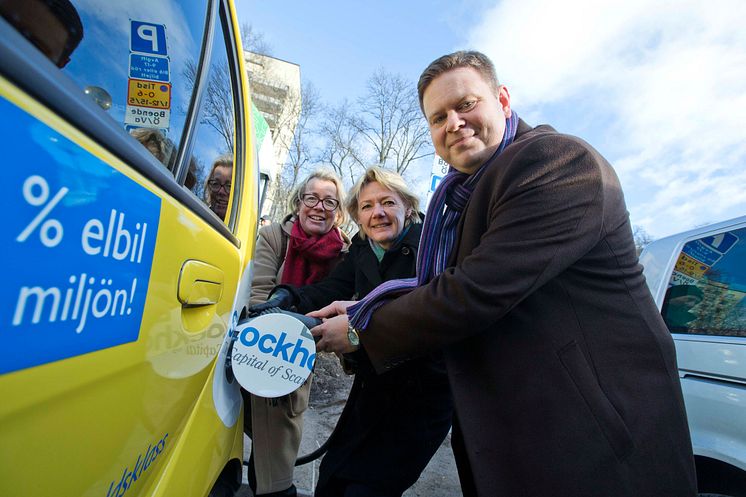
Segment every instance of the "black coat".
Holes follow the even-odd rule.
[[[521,121],[514,143],[496,158],[479,181],[461,217],[449,267],[430,282],[380,308],[360,335],[362,344],[376,368],[384,371],[425,350],[444,350],[468,460],[479,496],[566,497],[688,497],[697,494],[692,452],[672,340],[648,290],[637,257],[620,183],[610,165],[586,143],[545,126],[532,129]],[[453,436],[454,448],[461,439]]]
[[[357,392],[357,397],[345,407],[342,423],[321,463],[316,496],[336,495],[333,480],[340,479],[363,483],[389,495],[399,495],[414,483],[444,439],[450,427],[452,410],[452,401],[443,359],[440,353],[419,358],[381,375],[376,374],[364,353],[353,354],[358,365],[353,387]],[[416,224],[411,227],[399,244],[386,252],[380,264],[367,241],[355,236],[344,260],[321,282],[297,289],[299,312],[307,312],[324,306],[335,300],[347,300],[362,298],[381,283],[393,279],[415,276],[416,255],[422,224]]]

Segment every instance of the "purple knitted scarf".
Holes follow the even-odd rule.
[[[346,309],[352,326],[359,330],[367,327],[373,312],[391,300],[429,282],[435,276],[441,273],[445,268],[455,241],[457,225],[462,212],[479,180],[496,156],[512,143],[516,135],[518,120],[517,114],[514,110],[507,120],[503,138],[494,155],[472,175],[460,172],[451,167],[447,175],[443,178],[430,201],[421,235],[416,267],[417,277],[387,281],[378,286],[363,299]]]

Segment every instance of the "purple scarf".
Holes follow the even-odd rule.
[[[346,309],[352,326],[359,330],[366,328],[374,311],[391,300],[429,282],[434,277],[444,270],[454,245],[457,225],[462,212],[479,180],[497,155],[513,142],[516,134],[518,121],[517,115],[514,110],[507,120],[503,138],[494,155],[472,175],[460,172],[451,167],[435,191],[428,207],[421,236],[416,268],[417,277],[387,281],[378,286],[363,299]]]

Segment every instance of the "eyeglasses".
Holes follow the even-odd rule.
[[[222,187],[224,188],[226,193],[230,193],[231,186],[231,182],[221,183],[216,180],[209,180],[208,183],[208,188],[214,193],[218,193]]]
[[[321,202],[323,209],[327,211],[332,211],[336,210],[339,205],[339,201],[333,198],[327,198],[321,199],[317,196],[313,194],[301,195],[300,199],[306,207],[313,208],[317,206]]]

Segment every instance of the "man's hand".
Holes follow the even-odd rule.
[[[269,309],[278,308],[285,310],[290,310],[294,304],[294,298],[290,291],[284,288],[277,288],[272,291],[270,298],[266,302],[254,305],[249,307],[249,316],[255,316]]]
[[[333,352],[339,354],[343,354],[353,352],[359,348],[359,346],[353,346],[348,339],[348,318],[346,314],[342,314],[325,320],[322,324],[315,327],[310,330],[314,337],[320,336],[321,338],[316,344],[316,348],[318,352]]]
[[[329,318],[340,315],[345,314],[348,307],[356,303],[356,301],[336,301],[318,310],[307,313],[307,315],[312,317],[319,318]]]

